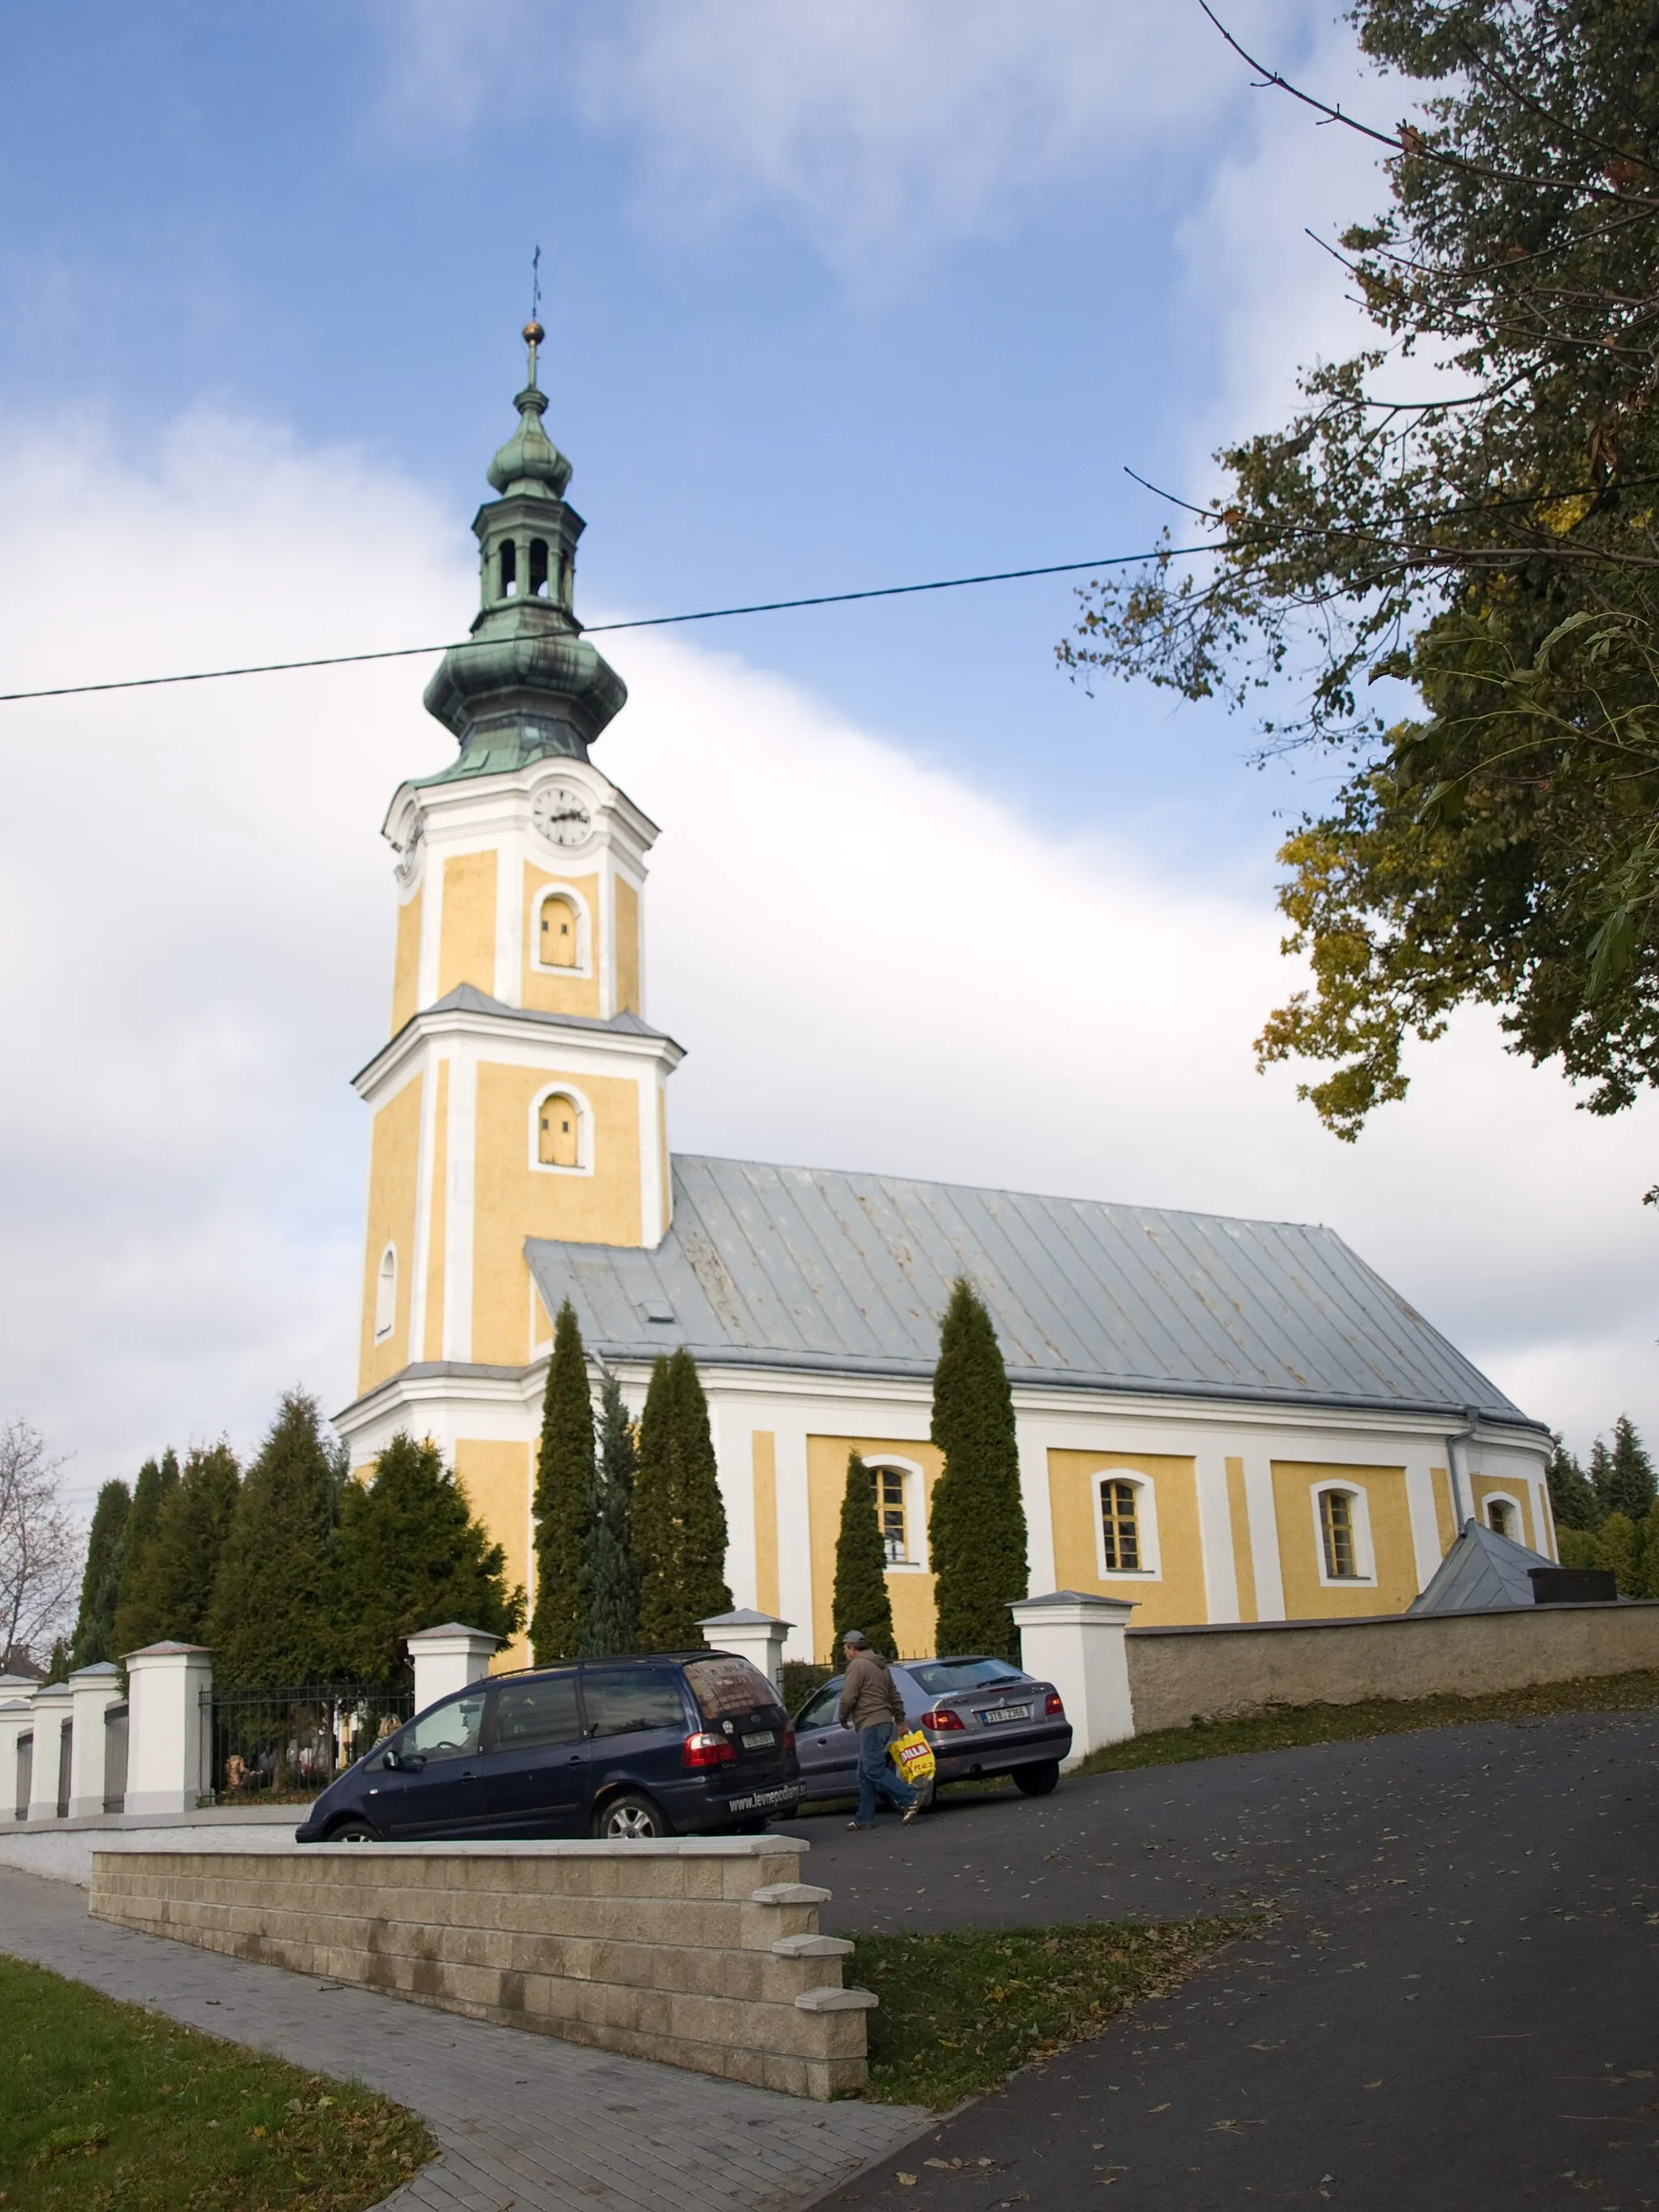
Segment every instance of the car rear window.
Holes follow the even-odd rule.
[[[1001,1682],[1013,1682],[1029,1679],[1007,1662],[988,1657],[976,1657],[952,1661],[908,1664],[905,1669],[923,1691],[932,1695],[946,1694]]]
[[[751,1713],[758,1709],[779,1706],[780,1699],[769,1679],[748,1661],[737,1656],[722,1654],[688,1662],[684,1674],[703,1716],[712,1721]]]
[[[501,1685],[498,1690],[494,1741],[497,1750],[508,1750],[578,1741],[583,1733],[574,1670],[566,1674]]]
[[[593,1736],[609,1736],[637,1731],[684,1728],[687,1717],[676,1675],[664,1668],[585,1668],[581,1681],[589,1729]]]

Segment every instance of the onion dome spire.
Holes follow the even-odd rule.
[[[585,522],[563,500],[572,466],[542,427],[548,397],[537,384],[538,353],[546,333],[533,316],[522,332],[528,349],[528,380],[515,398],[520,424],[490,463],[487,479],[499,496],[479,509],[472,526],[481,548],[481,606],[468,643],[450,648],[426,690],[424,704],[460,739],[460,757],[435,780],[512,770],[540,756],[581,757],[626,700],[625,685],[583,636],[573,607],[574,550]]]

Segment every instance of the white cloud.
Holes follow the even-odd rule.
[[[753,208],[799,227],[826,257],[843,269],[888,272],[945,242],[1006,233],[1042,194],[1157,159],[1180,180],[1209,159],[1209,137],[1249,79],[1197,8],[1156,0],[1048,0],[1040,8],[988,0],[848,0],[829,8],[796,0],[614,0],[602,10],[552,0],[500,0],[483,20],[439,0],[378,8],[389,72],[380,123],[404,134],[465,131],[569,103],[588,123],[634,145],[655,219],[676,224],[714,222]],[[1240,0],[1240,20],[1297,47],[1327,10],[1312,0]],[[1110,220],[1133,219],[1120,199]]]
[[[1352,1151],[1324,1138],[1284,1079],[1250,1073],[1249,1038],[1284,983],[1269,915],[1141,861],[1130,824],[1054,842],[1014,811],[735,659],[655,638],[615,641],[635,696],[598,757],[665,827],[648,902],[653,1013],[690,1048],[672,1106],[678,1146],[1329,1221],[1541,1416],[1589,1427],[1621,1408],[1655,1422],[1651,1263],[1654,1110],[1603,1124],[1575,1114],[1560,1084],[1506,1060],[1478,1021],[1422,1060],[1419,1091]],[[23,1412],[70,1450],[82,1492],[162,1444],[218,1432],[252,1442],[282,1387],[302,1380],[337,1406],[352,1388],[366,1127],[346,1079],[385,1036],[392,944],[391,858],[376,833],[396,782],[444,759],[448,740],[418,706],[423,663],[0,708],[9,834],[0,860],[0,1413]],[[140,459],[78,419],[0,432],[0,591],[15,684],[146,672],[453,635],[472,599],[464,520],[353,453],[307,452],[258,422],[197,415]]]

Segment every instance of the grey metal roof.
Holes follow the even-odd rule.
[[[897,1376],[927,1376],[937,1358],[939,1325],[954,1278],[966,1274],[988,1304],[1013,1380],[1085,1389],[1454,1413],[1469,1407],[1498,1421],[1536,1426],[1329,1230],[845,1172],[679,1155],[673,1159],[673,1226],[655,1251],[528,1239],[526,1254],[550,1313],[570,1297],[589,1347],[606,1358],[647,1358],[684,1342],[701,1362]]]
[[[449,1010],[469,1011],[510,1019],[557,1027],[581,1029],[662,1039],[667,1033],[653,1028],[631,1010],[623,1010],[606,1018],[509,1006],[468,982],[461,982],[422,1012],[433,1012]]]
[[[1445,1555],[1431,1580],[1407,1610],[1411,1613],[1453,1613],[1533,1606],[1535,1598],[1528,1571],[1555,1565],[1550,1559],[1508,1539],[1471,1517]]]

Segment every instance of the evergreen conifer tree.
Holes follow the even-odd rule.
[[[841,1639],[848,1630],[860,1630],[872,1647],[890,1660],[896,1657],[890,1598],[886,1575],[886,1553],[875,1505],[874,1484],[871,1470],[855,1451],[849,1455],[836,1547],[833,1599],[833,1624],[836,1644],[829,1658],[836,1665]]]
[[[574,1308],[567,1299],[556,1317],[553,1348],[546,1381],[533,1506],[537,1588],[530,1637],[538,1665],[577,1657],[583,1624],[582,1576],[596,1486],[594,1427],[585,1352]]]
[[[1557,1533],[1559,1563],[1565,1568],[1573,1570],[1594,1569],[1598,1565],[1597,1553],[1598,1537],[1589,1530],[1564,1526]]]
[[[1655,1503],[1638,1525],[1638,1556],[1634,1577],[1636,1586],[1632,1595],[1646,1599],[1659,1599],[1659,1503]]]
[[[214,1647],[216,1679],[230,1686],[264,1688],[301,1685],[328,1675],[335,1662],[332,1644],[335,1458],[322,1433],[315,1401],[298,1391],[285,1394],[271,1428],[241,1485],[220,1560],[204,1638]]]
[[[1654,1466],[1629,1415],[1621,1414],[1614,1424],[1612,1449],[1607,1458],[1607,1509],[1623,1513],[1634,1522],[1644,1518],[1656,1500],[1656,1488]]]
[[[1027,1543],[1012,1395],[990,1315],[967,1280],[957,1280],[944,1319],[933,1389],[931,1435],[945,1462],[933,1495],[929,1542],[936,1577],[937,1649],[939,1654],[981,1652],[1018,1658],[1018,1636],[1007,1607],[1028,1593]]]
[[[1575,1457],[1557,1434],[1553,1439],[1554,1449],[1547,1474],[1552,1508],[1558,1531],[1565,1528],[1593,1532],[1600,1524],[1603,1511],[1595,1489]]]
[[[505,1553],[472,1515],[465,1494],[430,1438],[418,1443],[400,1431],[381,1453],[368,1483],[349,1482],[341,1502],[335,1583],[335,1662],[356,1679],[406,1688],[414,1678],[403,1639],[423,1629],[456,1621],[509,1638],[523,1625],[524,1591],[507,1589]]]
[[[75,1668],[112,1660],[114,1653],[114,1620],[121,1567],[123,1536],[132,1499],[125,1482],[116,1479],[105,1483],[100,1491],[88,1535],[88,1553],[71,1652]]]
[[[633,1550],[633,1506],[637,1455],[633,1429],[617,1378],[608,1373],[602,1382],[599,1445],[599,1486],[589,1532],[583,1584],[584,1613],[580,1656],[605,1657],[633,1653],[640,1648],[639,1585]]]
[[[71,1664],[70,1647],[66,1639],[60,1636],[54,1639],[48,1659],[45,1680],[48,1685],[61,1685],[67,1681]]]
[[[113,1626],[116,1659],[162,1639],[167,1633],[157,1596],[154,1575],[155,1542],[164,1499],[179,1484],[179,1472],[174,1453],[169,1448],[158,1461],[148,1461],[140,1470],[125,1528],[119,1582]]]
[[[1614,1572],[1620,1596],[1635,1596],[1639,1562],[1639,1541],[1637,1526],[1627,1515],[1615,1510],[1607,1515],[1596,1540],[1595,1566]]]
[[[732,1596],[724,1579],[726,1527],[704,1394],[691,1354],[684,1346],[653,1365],[640,1427],[634,1505],[634,1549],[639,1577],[641,1647],[649,1651],[692,1648],[706,1642],[697,1620],[732,1609]]]
[[[191,1449],[179,1482],[163,1498],[152,1540],[147,1577],[160,1637],[186,1642],[203,1642],[220,1560],[234,1510],[240,1479],[236,1460],[227,1442]]]

